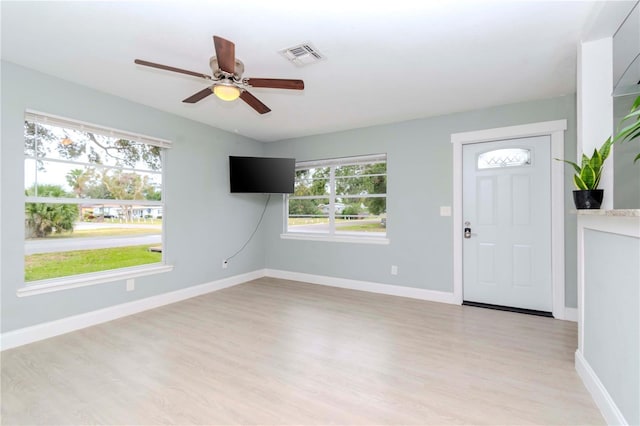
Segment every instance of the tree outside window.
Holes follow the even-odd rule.
[[[28,112],[25,118],[25,281],[28,282],[131,267],[162,262],[162,225],[163,215],[162,186],[162,164],[163,148],[169,146],[168,142],[51,116]]]
[[[293,194],[287,197],[288,222],[286,232],[291,233],[322,235],[343,235],[369,237],[386,237],[386,190],[387,180],[386,155],[371,155],[373,156],[355,157],[298,163],[296,167],[296,178]]]

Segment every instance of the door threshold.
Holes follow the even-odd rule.
[[[542,311],[522,308],[506,306],[484,303],[469,301],[463,301],[462,305],[497,310],[531,315],[538,316],[554,318],[552,312]]]

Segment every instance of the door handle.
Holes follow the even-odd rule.
[[[469,223],[468,221],[464,223],[465,227],[464,228],[464,238],[466,239],[470,239],[472,235],[470,225],[470,221]]]

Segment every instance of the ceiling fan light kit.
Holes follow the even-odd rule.
[[[210,66],[213,72],[213,76],[138,59],[134,60],[136,64],[184,74],[205,79],[214,84],[183,100],[184,103],[195,103],[214,93],[219,98],[225,101],[232,101],[240,98],[260,114],[269,113],[270,109],[247,90],[251,87],[271,88],[297,90],[304,90],[304,84],[303,80],[287,79],[257,78],[241,78],[244,71],[244,64],[239,60],[235,58],[235,47],[234,43],[218,36],[213,37],[216,55],[210,59]]]
[[[221,83],[213,86],[213,91],[216,96],[220,99],[226,101],[233,101],[240,97],[241,92],[239,88],[234,85],[226,83]]]

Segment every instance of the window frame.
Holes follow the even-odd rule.
[[[160,262],[108,270],[77,274],[31,281],[24,281],[24,274],[22,284],[17,290],[17,296],[21,297],[117,281],[132,279],[138,277],[172,271],[174,266],[166,263],[166,209],[167,203],[165,187],[166,170],[165,166],[166,152],[172,145],[171,141],[130,132],[59,116],[27,109],[23,118],[25,122],[95,133],[104,136],[120,138],[139,143],[159,147],[161,168],[160,172],[149,170],[139,170],[134,167],[105,165],[96,165],[105,169],[155,174],[160,176],[162,197],[160,201],[152,200],[133,200],[78,198],[61,198],[24,195],[22,204],[33,203],[58,204],[74,204],[79,206],[83,204],[104,204],[141,205],[161,208],[163,213],[161,228],[161,243],[163,248]],[[82,161],[60,160],[54,158],[38,157],[37,152],[32,157],[23,152],[23,177],[25,173],[25,164],[27,160],[40,159],[67,164],[74,164],[80,166],[97,166],[93,163],[86,164]],[[36,176],[35,184],[37,189],[38,181]],[[23,221],[25,217],[23,212]]]
[[[283,194],[283,217],[281,239],[302,240],[336,242],[389,245],[390,241],[388,237],[388,229],[385,225],[385,236],[373,235],[363,232],[358,235],[351,234],[347,235],[336,234],[335,220],[336,216],[335,207],[337,198],[381,198],[388,199],[388,185],[385,194],[372,194],[365,196],[358,196],[358,194],[351,194],[344,196],[336,195],[336,180],[335,167],[360,164],[371,164],[383,162],[388,166],[388,158],[387,153],[375,154],[296,162],[296,171],[314,168],[329,168],[329,192],[325,195],[296,197],[295,199],[315,199],[328,198],[329,202],[328,207],[329,233],[290,232],[288,228],[290,194]],[[388,180],[388,167],[385,176]],[[385,215],[388,215],[385,208]]]

